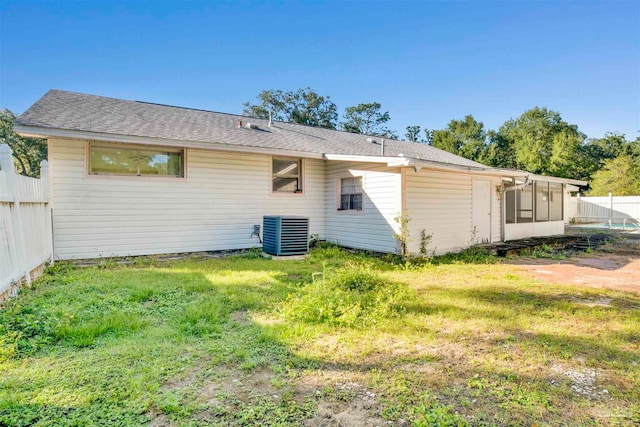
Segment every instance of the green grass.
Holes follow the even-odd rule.
[[[129,267],[106,261],[97,267],[75,268],[61,262],[0,311],[0,426],[140,425],[153,422],[158,425],[296,425],[314,417],[318,424],[337,422],[323,417],[327,410],[399,423],[402,419],[415,426],[514,425],[636,425],[640,420],[640,300],[636,294],[538,282],[513,265],[505,265],[478,251],[407,262],[392,257],[378,258],[322,245],[305,261],[275,261],[249,255],[218,259],[191,259],[163,263],[140,257]],[[594,306],[580,302],[605,297],[611,299],[609,306]]]

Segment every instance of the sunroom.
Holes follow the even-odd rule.
[[[539,236],[559,235],[564,234],[565,214],[565,201],[569,196],[569,187],[574,188],[572,184],[585,185],[581,181],[541,176],[530,175],[522,178],[512,178],[504,182],[503,193],[503,241]]]

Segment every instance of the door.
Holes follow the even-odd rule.
[[[475,243],[485,243],[491,241],[491,182],[487,180],[482,180],[478,179],[473,181],[473,195],[472,206],[473,218],[472,241]]]

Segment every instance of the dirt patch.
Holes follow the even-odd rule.
[[[605,253],[596,253],[564,260],[546,259],[527,259],[523,258],[510,262],[519,266],[529,273],[533,274],[537,278],[549,283],[561,283],[585,286],[585,287],[613,289],[632,292],[640,295],[640,255],[624,255]]]
[[[380,417],[380,407],[377,395],[363,384],[363,379],[359,373],[325,370],[303,376],[298,383],[299,391],[307,393],[313,392],[318,398],[318,409],[313,417],[304,421],[301,425],[309,427],[330,426],[385,426],[391,424]]]

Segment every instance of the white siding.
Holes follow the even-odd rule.
[[[400,169],[373,163],[359,163],[337,162],[327,162],[326,171],[326,206],[325,210],[326,224],[326,239],[343,246],[392,253],[397,252],[398,244],[395,234],[398,228],[395,218],[401,213],[401,176]],[[340,177],[363,176],[363,212],[342,212],[338,210]]]
[[[410,217],[409,228],[410,235],[409,252],[418,253],[420,248],[421,229],[432,236],[427,250],[442,253],[460,250],[474,244],[473,228],[472,183],[474,176],[467,174],[425,170],[417,172],[407,167],[405,179],[405,203],[406,213]],[[492,213],[491,230],[491,241],[500,241],[500,232],[501,210],[499,193],[495,190],[500,183],[499,179],[478,176],[474,178],[491,180],[491,209]]]
[[[272,194],[270,190],[270,156],[189,149],[187,153],[186,179],[142,177],[111,177],[87,176],[85,172],[85,141],[56,139],[49,143],[53,175],[54,243],[56,257],[61,259],[135,255],[246,248],[259,246],[258,238],[251,236],[254,224],[262,224],[262,215],[299,215],[310,217],[310,232],[324,236],[324,217],[325,189],[324,162],[320,160],[306,159],[304,164],[303,195]]]

